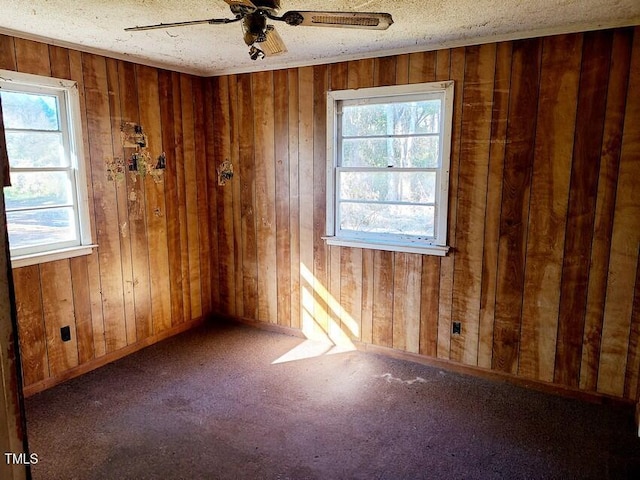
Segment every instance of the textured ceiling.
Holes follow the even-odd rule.
[[[282,0],[281,14],[288,10],[371,11],[391,13],[395,22],[387,31],[354,30],[314,27],[292,27],[280,22],[274,23],[288,48],[288,53],[256,61],[250,60],[242,36],[241,27],[238,23],[225,25],[202,25],[138,32],[125,32],[123,28],[140,25],[215,18],[233,18],[224,0],[84,0],[80,2],[65,0],[0,0],[0,32],[125,59],[145,64],[206,76],[324,63],[396,53],[403,53],[508,39],[640,24],[640,0],[369,0],[342,1],[334,0]]]

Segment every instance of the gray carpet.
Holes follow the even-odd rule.
[[[282,363],[272,363],[301,343],[301,339],[234,324],[209,324],[154,346],[30,398],[26,402],[30,447],[40,460],[33,468],[33,479],[423,479],[609,479],[640,478],[640,442],[634,435],[632,411],[572,400],[375,355],[353,352],[335,354]]]

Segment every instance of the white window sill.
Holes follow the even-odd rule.
[[[11,264],[12,268],[16,268],[38,264],[64,259],[91,254],[93,249],[98,247],[98,245],[92,244],[90,245],[86,245],[56,250],[18,256],[13,256],[11,259]]]
[[[450,249],[450,246],[421,245],[414,243],[378,243],[370,241],[342,238],[332,236],[323,238],[328,245],[351,247],[400,252],[421,254],[439,256],[446,256]]]

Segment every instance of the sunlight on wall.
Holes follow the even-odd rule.
[[[272,364],[280,363],[331,354],[357,350],[351,338],[358,339],[360,335],[358,324],[305,265],[301,262],[300,266],[303,283],[301,287],[301,329],[307,340],[277,359]]]

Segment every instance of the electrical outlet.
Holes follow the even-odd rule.
[[[452,329],[452,333],[455,335],[460,335],[461,333],[461,322],[453,322]]]
[[[61,337],[61,338],[63,342],[67,342],[71,340],[71,335],[70,328],[69,326],[65,326],[60,329]]]

